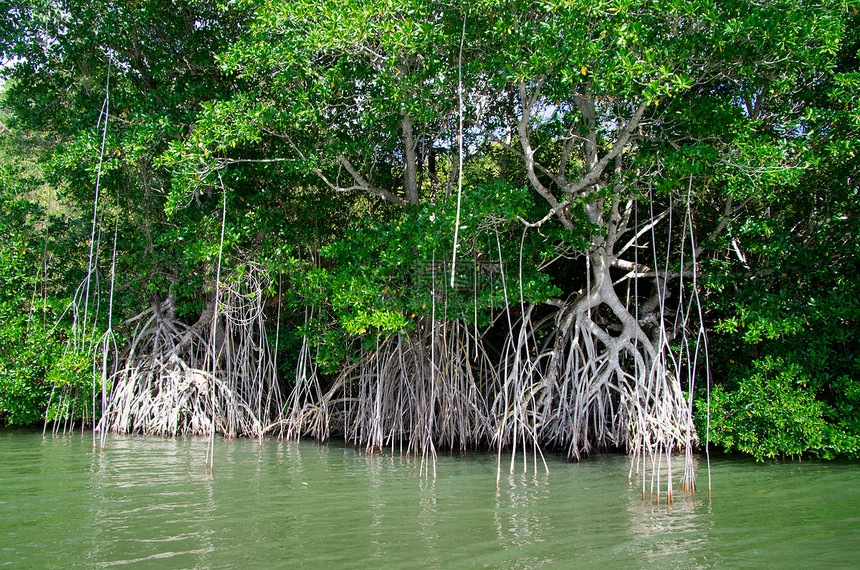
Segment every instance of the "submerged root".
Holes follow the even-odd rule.
[[[227,284],[223,302],[217,313],[211,307],[193,327],[172,319],[172,310],[156,300],[138,319],[149,318],[140,325],[116,375],[99,429],[125,433],[138,432],[149,434],[167,435],[220,433],[232,437],[241,435],[260,436],[271,426],[278,425],[283,402],[267,342],[262,316],[262,294],[268,284],[265,274],[258,266],[248,266],[241,272],[242,278]]]
[[[313,381],[298,382],[291,400],[294,404],[287,433],[327,437],[331,429],[343,434],[346,440],[365,449],[370,455],[388,448],[392,451],[434,459],[439,448],[464,450],[485,441],[491,427],[484,399],[474,372],[477,364],[469,357],[476,340],[465,325],[457,321],[444,324],[427,319],[410,331],[377,340],[373,350],[362,350],[358,361],[343,373],[330,391],[316,404],[308,404],[308,395],[318,387]],[[479,347],[478,354],[486,358]]]
[[[319,440],[327,439],[330,433],[328,407],[326,401],[323,397],[315,363],[311,353],[308,338],[304,335],[296,366],[295,385],[287,401],[287,408],[282,427],[285,437],[296,440],[303,436],[309,436]]]
[[[462,321],[435,322],[427,318],[411,331],[376,339],[373,349],[363,349],[357,361],[342,373],[328,393],[322,394],[307,341],[302,346],[294,390],[284,419],[285,431],[290,437],[312,436],[323,440],[333,433],[342,434],[347,441],[373,454],[386,450],[433,459],[438,449],[465,449],[488,445],[512,452],[511,472],[517,457],[522,456],[524,470],[532,456],[535,473],[543,459],[542,448],[565,449],[570,460],[578,460],[598,449],[625,449],[631,456],[631,477],[634,464],[653,475],[675,453],[683,451],[688,464],[696,438],[691,412],[677,378],[686,365],[664,340],[657,347],[638,330],[611,337],[592,320],[588,310],[574,304],[535,324],[530,307],[516,320],[496,362],[491,361],[482,343]],[[693,487],[692,469],[685,464],[679,488],[690,492]],[[672,471],[669,467],[664,480],[672,489]]]

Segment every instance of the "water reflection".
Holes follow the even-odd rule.
[[[219,516],[217,512],[218,498],[213,476],[205,467],[206,453],[206,440],[198,438],[178,439],[118,438],[111,438],[104,452],[91,454],[90,492],[95,506],[86,522],[92,529],[92,546],[87,558],[93,566],[102,566],[162,564],[165,559],[205,559],[216,550],[212,525]]]
[[[511,474],[507,477],[502,479],[502,483],[496,493],[496,505],[494,516],[497,538],[504,547],[515,546],[521,546],[541,540],[542,514],[538,507],[541,499],[541,481],[532,475],[524,474]]]
[[[504,476],[496,489],[496,458],[492,455],[440,456],[434,479],[419,460],[388,455],[370,456],[335,441],[323,447],[309,442],[215,440],[214,472],[205,470],[206,439],[110,438],[106,452],[93,454],[88,437],[41,438],[41,434],[0,434],[0,561],[23,567],[94,567],[133,565],[137,567],[217,567],[328,566],[412,568],[417,566],[519,568],[554,566],[669,567],[784,565],[821,561],[838,566],[853,560],[860,537],[860,491],[856,484],[858,464],[755,464],[728,459],[714,462],[714,502],[708,502],[706,492],[687,497],[676,491],[674,504],[642,501],[642,475],[627,484],[629,464],[625,457],[603,456],[574,465],[549,456],[550,474],[529,462],[525,474],[519,459],[514,474]]]
[[[631,483],[627,512],[629,516],[631,540],[624,550],[630,556],[657,564],[670,559],[677,566],[709,566],[696,558],[701,546],[709,544],[708,529],[711,523],[710,508],[706,493],[687,493],[679,487],[677,476],[683,473],[684,458],[680,456],[672,458],[671,473],[674,477],[673,500],[669,503],[666,490],[671,472],[665,464],[647,463],[644,473],[638,473]]]
[[[439,532],[440,520],[440,514],[437,508],[437,499],[436,478],[425,477],[418,478],[418,503],[420,509],[418,515],[418,533],[427,552],[425,560],[437,560],[440,554],[437,547],[441,537]]]

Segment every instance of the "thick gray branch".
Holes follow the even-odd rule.
[[[567,229],[574,230],[573,225],[564,213],[558,202],[551,192],[537,177],[534,156],[534,150],[531,145],[529,134],[529,123],[533,106],[539,93],[540,83],[534,88],[532,94],[528,94],[525,83],[521,83],[519,88],[522,107],[522,114],[518,126],[518,132],[525,162],[529,181],[535,189],[547,202],[551,207],[552,211],[558,214],[560,219]]]
[[[407,202],[400,197],[389,191],[369,183],[354,167],[344,155],[339,155],[339,161],[356,182],[356,185],[346,188],[338,187],[329,182],[317,168],[313,168],[328,186],[337,191],[363,190],[369,193],[402,206],[406,206]]]
[[[641,102],[636,111],[619,133],[615,143],[608,153],[594,163],[587,174],[578,182],[570,184],[562,189],[569,194],[578,194],[588,189],[597,183],[608,165],[614,158],[620,155],[624,148],[630,140],[637,127],[648,104],[647,102]]]
[[[416,153],[416,144],[413,136],[412,121],[410,115],[404,115],[401,122],[404,141],[405,171],[404,178],[404,187],[407,199],[410,204],[415,205],[419,205],[419,197],[417,180]]]

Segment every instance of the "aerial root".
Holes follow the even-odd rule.
[[[242,277],[223,285],[225,291],[217,320],[207,319],[205,314],[195,326],[188,326],[173,318],[171,309],[157,301],[143,314],[130,346],[112,380],[113,385],[99,429],[127,433],[136,432],[161,435],[210,434],[214,431],[230,437],[242,435],[259,436],[280,423],[283,402],[267,342],[262,314],[263,294],[269,283],[265,271],[258,265],[248,265],[238,274]]]

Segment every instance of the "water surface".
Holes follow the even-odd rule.
[[[796,462],[759,464],[736,458],[711,459],[712,501],[707,498],[707,473],[703,458],[698,461],[699,492],[691,498],[676,493],[673,507],[642,500],[641,480],[627,481],[629,462],[624,456],[600,456],[575,465],[548,456],[549,474],[518,463],[514,476],[504,469],[500,487],[496,488],[496,456],[485,454],[438,458],[435,477],[423,475],[421,461],[388,456],[368,457],[344,444],[216,439],[213,474],[205,469],[207,440],[199,438],[171,439],[111,436],[104,452],[93,452],[91,435],[42,438],[41,432],[0,431],[0,567],[54,568],[132,566],[136,568],[339,567],[364,568],[464,567],[489,568],[587,567],[742,567],[855,566],[860,558],[860,465],[853,463]]]

